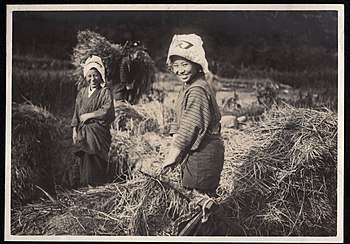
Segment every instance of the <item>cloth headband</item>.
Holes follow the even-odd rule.
[[[171,43],[169,49],[166,63],[169,68],[172,63],[169,57],[176,55],[184,58],[200,65],[202,69],[205,74],[209,73],[208,64],[205,56],[205,52],[203,48],[203,42],[200,36],[193,34],[186,34],[182,35],[174,35]]]
[[[83,66],[84,70],[83,69],[84,77],[85,79],[87,72],[93,68],[95,68],[101,75],[103,81],[101,84],[102,87],[104,87],[106,82],[105,79],[105,68],[100,57],[93,55],[92,56],[88,58]]]

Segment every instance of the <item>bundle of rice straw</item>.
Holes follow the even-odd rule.
[[[224,162],[228,164],[240,164],[236,171],[235,178],[231,183],[233,190],[222,202],[222,206],[227,209],[227,215],[231,218],[235,219],[244,230],[246,235],[313,236],[325,236],[336,235],[337,191],[337,115],[329,110],[319,111],[308,109],[297,109],[287,105],[282,108],[274,109],[264,114],[265,119],[257,127],[251,128],[252,144],[247,152],[236,157],[233,162]]]
[[[42,108],[29,103],[21,104],[12,103],[12,127],[11,150],[11,202],[13,206],[27,203],[32,200],[38,198],[38,190],[35,186],[37,185],[49,192],[54,191],[55,174],[58,170],[59,165],[62,165],[62,155],[60,149],[60,142],[63,137],[62,125],[59,120],[46,110]]]
[[[131,135],[128,131],[112,130],[111,129],[112,141],[109,153],[109,173],[111,179],[117,182],[128,180],[133,178],[134,172],[142,169],[143,171],[151,173],[155,168],[159,168],[163,161],[168,148],[170,145],[171,138],[166,138],[158,133],[152,132],[136,135]]]
[[[109,177],[112,181],[116,181],[116,182],[128,180],[132,177],[132,173],[136,167],[137,164],[140,159],[141,155],[142,145],[136,145],[137,141],[133,140],[126,131],[111,130],[112,140],[109,152],[109,158],[108,162],[109,167],[108,171],[109,173]]]
[[[91,188],[82,188],[78,190],[64,191],[58,194],[56,198],[51,197],[47,199],[43,199],[38,202],[19,208],[12,209],[11,218],[11,233],[14,235],[94,235],[125,236],[150,235],[157,236],[176,235],[177,231],[174,220],[191,212],[188,204],[188,200],[179,193],[176,188],[168,187],[156,180],[142,174],[137,174],[134,178],[124,183],[114,183],[103,186]]]
[[[77,45],[73,50],[72,59],[72,63],[75,69],[73,75],[77,81],[75,82],[78,87],[78,91],[82,87],[86,85],[83,75],[83,65],[89,56],[96,55],[102,58],[106,71],[106,83],[109,85],[113,83],[113,81],[116,82],[115,79],[119,79],[119,71],[120,63],[122,55],[122,46],[118,44],[114,44],[109,41],[104,37],[97,33],[89,30],[85,30],[83,31],[79,31],[77,35]]]
[[[82,87],[87,85],[83,77],[83,65],[89,56],[94,55],[101,57],[106,70],[106,82],[108,87],[113,91],[115,86],[117,86],[122,80],[121,75],[121,65],[124,70],[122,71],[126,73],[122,75],[127,80],[123,80],[131,90],[129,90],[127,101],[132,104],[138,103],[142,95],[147,93],[151,90],[152,86],[156,79],[155,75],[156,69],[154,62],[142,45],[136,47],[125,45],[115,44],[109,41],[98,33],[88,30],[83,31],[79,31],[77,35],[78,42],[76,47],[74,48],[72,56],[72,63],[75,68],[73,76],[77,81],[76,83],[78,90]],[[122,66],[122,61],[124,65]]]
[[[114,122],[114,129],[118,130],[129,131],[132,135],[143,134],[149,132],[157,132],[161,134],[167,134],[169,130],[168,125],[174,118],[174,110],[157,101],[152,101],[152,102],[133,105],[126,102],[119,102],[115,103],[115,110],[116,118]]]

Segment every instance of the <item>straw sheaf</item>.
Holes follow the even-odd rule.
[[[18,235],[92,235],[128,236],[141,235],[174,235],[171,225],[172,221],[172,215],[181,215],[189,212],[187,201],[182,201],[180,196],[172,189],[168,189],[155,181],[141,175],[137,175],[134,179],[122,184],[110,184],[102,187],[88,188],[84,188],[67,192],[62,192],[54,201],[44,200],[39,204],[34,204],[25,206],[20,209],[13,209],[12,213],[11,234]]]
[[[38,197],[36,185],[43,187],[48,191],[53,191],[53,182],[62,162],[62,158],[61,147],[59,138],[63,139],[63,134],[62,125],[59,120],[43,108],[30,104],[18,104],[12,103],[12,126],[11,149],[12,154],[11,169],[11,199],[13,205],[17,205],[24,204]]]
[[[337,158],[337,115],[328,110],[322,111],[317,111],[309,109],[296,109],[287,105],[285,108],[273,109],[264,115],[265,119],[256,127],[251,128],[249,132],[253,140],[246,153],[235,158],[234,162],[239,162],[239,166],[236,172],[236,179],[233,183],[234,189],[226,200],[228,205],[236,207],[232,213],[246,230],[249,235],[332,235],[336,234]]]
[[[156,132],[162,134],[167,134],[169,131],[168,125],[173,119],[174,114],[175,114],[174,110],[157,101],[153,101],[151,102],[132,105],[130,103],[120,102],[115,103],[115,111],[116,117],[114,121],[114,129],[119,130],[129,131],[132,135],[144,134],[147,132]]]

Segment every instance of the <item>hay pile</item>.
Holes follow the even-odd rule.
[[[170,145],[171,138],[167,138],[154,132],[151,132],[136,136],[131,135],[128,131],[120,131],[111,129],[112,141],[109,153],[109,168],[110,178],[117,182],[128,180],[133,178],[133,173],[141,170],[145,172],[154,173],[155,169],[159,168]]]
[[[160,165],[170,144],[171,138],[166,137],[170,129],[166,126],[171,121],[174,113],[172,109],[157,101],[152,102],[133,105],[126,102],[119,102],[115,103],[115,111],[116,117],[111,131],[112,137],[112,141],[109,153],[109,177],[115,181],[123,181],[132,178],[133,172],[139,170],[142,166],[147,172],[155,163]]]
[[[174,114],[174,110],[157,101],[133,105],[123,102],[119,102],[115,104],[115,112],[116,116],[113,127],[111,130],[112,137],[112,141],[109,153],[109,162],[111,177],[122,180],[132,177],[132,172],[136,171],[142,167],[148,172],[148,168],[152,168],[155,163],[160,165],[171,142],[171,137],[167,136],[169,131],[168,125],[172,119]]]
[[[60,142],[63,137],[63,132],[60,120],[55,117],[45,109],[29,103],[23,104],[12,103],[12,127],[11,150],[11,202],[13,206],[24,204],[38,197],[39,192],[35,185],[39,186],[50,192],[54,191],[55,174],[62,163],[62,157],[60,149]]]
[[[174,110],[157,101],[154,101],[146,103],[141,103],[136,105],[132,105],[128,103],[123,102],[119,102],[115,103],[115,110],[116,118],[113,126],[115,130],[129,131],[130,134],[135,135],[141,135],[147,132],[156,132],[164,135],[168,134],[169,130],[168,125],[173,119],[175,114]]]
[[[83,77],[83,65],[89,56],[96,55],[102,58],[106,71],[106,82],[108,87],[113,91],[122,81],[131,88],[128,92],[127,97],[127,101],[132,104],[137,104],[143,95],[151,91],[152,85],[155,81],[156,77],[155,76],[156,68],[154,62],[142,45],[139,46],[114,44],[98,33],[88,30],[79,31],[77,35],[77,46],[73,49],[72,62],[74,69],[73,76],[76,81],[76,84],[79,91],[81,87],[88,85]]]
[[[176,188],[162,184],[155,178],[142,174],[137,171],[133,175],[128,181],[121,183],[113,183],[103,186],[91,188],[81,188],[77,190],[66,191],[62,190],[56,197],[49,197],[38,202],[24,206],[20,208],[13,208],[11,211],[11,233],[14,235],[94,235],[125,236],[148,235],[175,235],[178,231],[174,221],[178,217],[191,213],[188,203],[188,200],[193,193],[188,192],[188,197],[185,199],[177,189],[180,188],[178,181],[167,181]],[[178,172],[173,172],[171,178],[178,179]],[[154,173],[155,168],[148,168]]]
[[[244,230],[246,235],[274,235],[327,236],[336,234],[337,188],[337,115],[330,111],[317,111],[309,109],[298,109],[288,106],[278,109],[273,109],[264,115],[265,119],[256,127],[251,128],[252,144],[246,153],[236,156],[232,162],[239,162],[239,166],[234,177],[231,194],[221,204],[232,209],[230,216],[236,219]]]
[[[290,235],[307,236],[336,235],[337,145],[337,115],[329,111],[318,111],[307,109],[298,109],[287,106],[264,113],[264,120],[248,131],[222,132],[225,143],[225,163],[219,188],[219,197],[214,200],[218,208],[201,227],[188,235],[210,235],[233,236],[239,235],[256,236],[264,235],[275,236],[285,236]],[[189,202],[199,195],[194,191],[187,191],[181,188],[178,167],[163,181],[140,172],[141,170],[153,176],[159,172],[164,155],[171,140],[155,131],[138,134],[132,134],[127,131],[112,131],[113,139],[111,153],[111,163],[130,162],[132,172],[128,176],[126,181],[93,188],[85,188],[69,191],[63,191],[54,198],[19,208],[12,209],[11,222],[11,233],[19,235],[126,235],[130,236],[141,235],[159,236],[178,235],[180,222],[196,215]]]
[[[179,231],[177,221],[192,217],[192,210],[189,206],[189,202],[196,193],[181,190],[178,170],[173,171],[166,180],[162,182],[150,176],[158,173],[171,141],[169,137],[165,137],[155,132],[133,135],[127,131],[111,130],[113,139],[110,154],[110,166],[114,164],[116,175],[124,173],[125,178],[117,178],[115,183],[93,188],[82,188],[70,191],[61,189],[56,196],[48,195],[39,201],[20,207],[11,208],[11,234],[16,235],[164,235],[177,235]],[[123,168],[127,161],[128,169]],[[148,176],[139,171],[148,172]]]

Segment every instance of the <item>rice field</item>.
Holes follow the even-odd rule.
[[[76,79],[81,68],[79,65],[93,45],[95,52],[106,46],[105,53],[109,58],[106,65],[116,65],[114,56],[107,55],[114,52],[120,55],[121,47],[97,35],[89,45],[84,44],[91,33],[80,33],[81,43],[75,49],[72,62],[76,70],[29,70],[22,60],[14,77],[14,101],[12,105],[11,172],[11,235],[21,236],[175,236],[337,236],[337,158],[338,118],[337,111],[323,106],[305,106],[304,100],[297,107],[291,102],[301,96],[299,91],[267,79],[231,79],[216,77],[212,80],[223,115],[244,115],[247,119],[239,123],[238,129],[222,128],[222,135],[225,146],[225,160],[220,182],[217,198],[211,198],[196,191],[189,191],[181,187],[179,167],[166,176],[159,176],[162,164],[172,139],[168,133],[168,125],[174,118],[174,101],[181,85],[167,73],[158,72],[143,79],[152,89],[143,90],[136,103],[115,103],[116,118],[111,128],[112,142],[109,154],[109,171],[114,181],[102,186],[81,188],[77,186],[79,165],[72,152],[70,117],[73,112],[74,95],[65,91],[82,83],[82,79]],[[263,101],[274,101],[268,104],[260,105],[257,90],[258,85],[270,88],[274,93],[266,93]],[[231,102],[229,109],[223,107],[229,97]],[[152,64],[148,63],[148,71],[154,71]],[[61,102],[54,107],[49,105],[57,101]],[[114,77],[111,72],[107,78]]]

